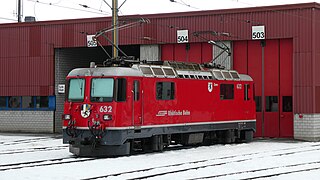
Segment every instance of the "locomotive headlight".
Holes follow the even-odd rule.
[[[106,121],[112,120],[112,115],[106,114],[104,115],[103,116],[103,120]]]
[[[71,119],[71,115],[69,114],[64,114],[63,117],[64,120],[70,120]]]

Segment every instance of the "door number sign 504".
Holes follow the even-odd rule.
[[[188,39],[189,41],[188,36],[188,30],[177,30],[177,43],[188,43],[189,42]]]

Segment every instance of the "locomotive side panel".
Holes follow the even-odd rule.
[[[252,95],[252,88],[247,90],[248,100],[244,101],[245,95],[245,86],[247,85],[252,86],[252,83],[239,81],[235,83],[231,81],[227,82],[210,80],[176,79],[166,79],[144,78],[143,82],[144,86],[144,100],[143,104],[144,118],[144,125],[178,124],[185,123],[207,122],[230,121],[252,120],[255,119],[254,114],[254,103]],[[157,93],[156,84],[160,82],[170,82],[174,83],[174,99],[170,100],[158,100],[156,96]],[[221,84],[231,85],[234,87],[233,94],[231,99],[224,99],[221,97],[220,88]]]

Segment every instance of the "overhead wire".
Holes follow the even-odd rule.
[[[36,9],[36,4],[38,3],[34,2],[34,6],[33,8],[34,14],[34,16],[37,20]]]
[[[12,21],[17,21],[17,19],[13,19],[4,17],[0,17],[0,19]]]
[[[88,7],[88,9],[92,9],[96,11],[94,11],[86,10],[77,8],[69,7],[56,4],[50,3],[42,2],[38,0],[28,0],[26,1],[34,2],[40,4],[51,6],[53,6],[61,8],[73,10],[85,12],[89,13],[98,14],[104,15],[109,14],[111,13],[106,12],[102,11],[104,12],[99,11],[99,10],[91,8],[92,7]]]
[[[184,6],[188,6],[187,7],[199,10],[201,9],[193,6],[191,6],[191,5],[186,3],[182,0],[177,1],[175,0],[170,0],[170,2],[173,2]]]

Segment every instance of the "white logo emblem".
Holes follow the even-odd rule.
[[[90,115],[91,105],[87,104],[83,104],[81,110],[81,116],[84,118],[88,118]]]
[[[159,112],[155,115],[158,116],[166,116],[167,115],[167,111],[165,110],[162,110],[158,111]]]
[[[213,86],[212,82],[208,82],[208,91],[211,92],[212,92],[213,88]]]

